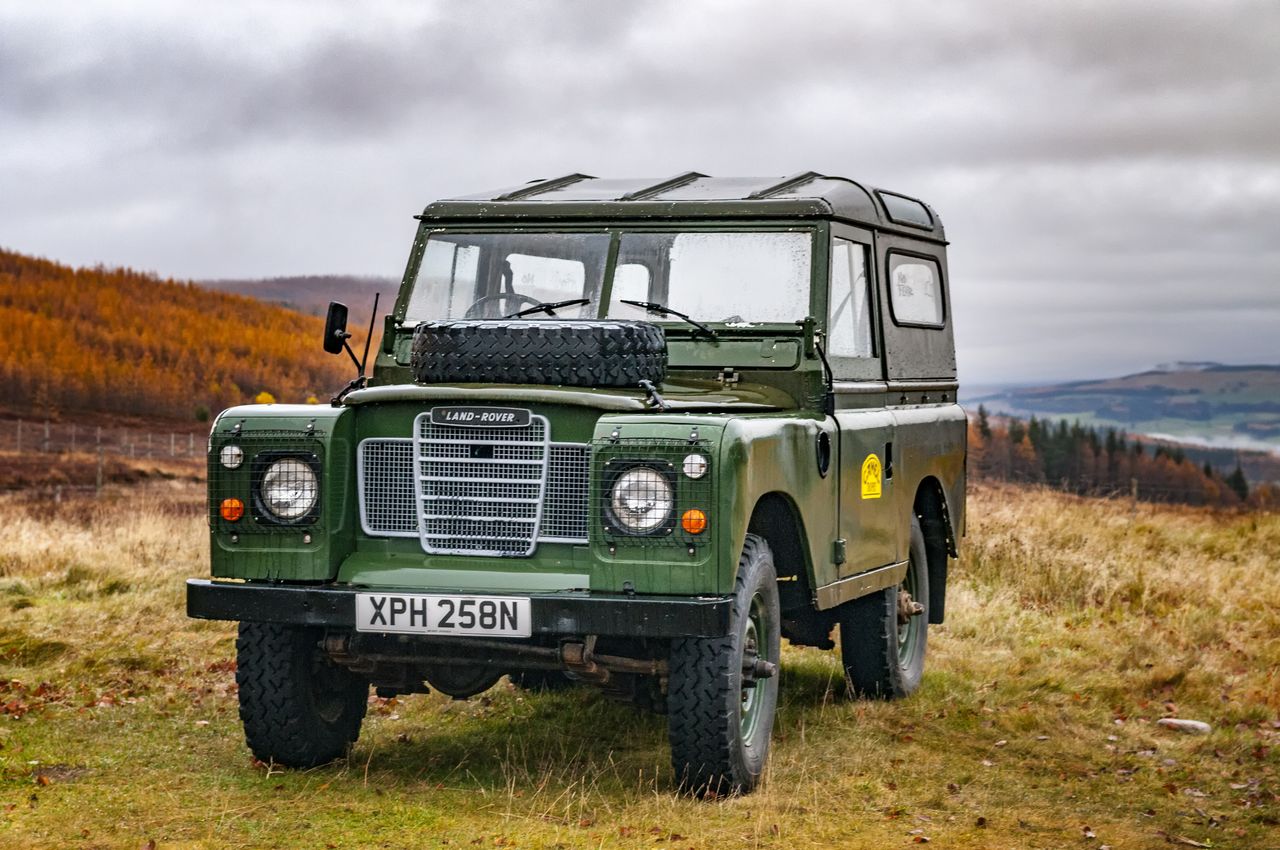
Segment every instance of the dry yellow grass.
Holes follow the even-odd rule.
[[[245,847],[811,847],[915,846],[1010,848],[1214,846],[1280,848],[1277,776],[1280,705],[1280,518],[1083,500],[1043,491],[993,486],[972,493],[970,533],[953,573],[947,625],[931,630],[928,669],[921,693],[898,704],[846,700],[833,654],[789,648],[784,661],[783,698],[768,779],[760,794],[702,803],[671,796],[663,721],[605,701],[590,691],[530,697],[501,684],[482,698],[461,704],[436,695],[373,705],[362,737],[349,760],[328,768],[287,774],[254,766],[242,744],[231,670],[233,626],[184,618],[182,580],[206,572],[205,528],[197,493],[159,489],[98,505],[35,506],[0,501],[0,782],[0,846]],[[1213,723],[1210,736],[1185,736],[1156,726],[1155,719],[1174,714]]]

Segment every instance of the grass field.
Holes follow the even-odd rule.
[[[504,683],[469,703],[433,695],[371,704],[363,735],[348,761],[308,772],[283,772],[252,762],[241,737],[233,684],[233,626],[185,619],[182,580],[207,572],[205,530],[197,493],[164,487],[97,504],[0,502],[0,847],[697,847],[898,847],[1017,848],[1280,847],[1280,518],[1076,499],[1041,490],[979,488],[971,495],[971,528],[951,586],[948,624],[931,630],[926,682],[917,696],[893,705],[846,699],[834,654],[789,648],[784,656],[783,697],[766,784],[754,796],[701,802],[672,796],[663,719],[608,702],[589,690],[527,696]],[[1154,720],[1173,715],[1210,722],[1215,731],[1198,737],[1157,727]]]

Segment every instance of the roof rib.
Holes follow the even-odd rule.
[[[622,195],[616,200],[623,201],[645,200],[709,176],[695,171],[688,171]]]
[[[793,174],[777,183],[756,191],[747,196],[747,200],[756,200],[765,199],[798,187],[814,180],[824,178],[824,175],[811,171]]]
[[[556,190],[579,182],[583,180],[594,179],[592,176],[579,173],[574,173],[550,179],[535,181],[531,184],[498,196],[493,200],[506,201],[525,199],[541,193]]]

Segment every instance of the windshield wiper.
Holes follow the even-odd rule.
[[[673,316],[681,319],[712,339],[717,339],[718,335],[713,329],[683,313],[658,303],[645,301],[619,299],[621,303],[639,307],[651,312],[657,313],[666,316]]]
[[[569,306],[583,304],[581,305],[590,304],[590,299],[580,298],[576,299],[568,299],[560,301],[548,303],[539,302],[537,305],[503,316],[504,319],[508,319],[520,317],[538,312],[545,312],[551,316],[556,316],[554,310]]]

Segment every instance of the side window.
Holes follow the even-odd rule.
[[[899,324],[932,327],[942,327],[944,323],[944,311],[939,269],[936,261],[912,256],[889,254],[889,289],[894,320]]]
[[[873,341],[871,307],[867,274],[867,250],[865,246],[840,238],[835,238],[832,245],[828,329],[828,355],[836,357],[854,357],[867,358],[875,356]]]

